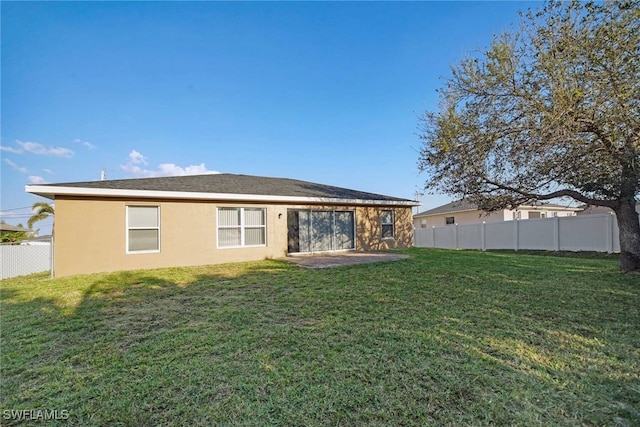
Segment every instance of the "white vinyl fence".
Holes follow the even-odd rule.
[[[558,217],[542,219],[518,220],[490,223],[462,225],[454,225],[430,228],[419,228],[414,230],[415,247],[488,250],[495,249],[529,250],[577,251],[620,252],[618,224],[614,216],[610,214],[565,217]]]
[[[27,244],[14,243],[8,244],[0,244],[0,279],[6,279],[14,277],[52,270],[53,260],[53,246],[50,241],[49,243]]]

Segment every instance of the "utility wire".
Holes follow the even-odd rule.
[[[27,206],[27,207],[16,208],[8,209],[1,209],[0,211],[0,215],[2,212],[17,211],[15,210],[27,209],[31,209],[31,206]]]

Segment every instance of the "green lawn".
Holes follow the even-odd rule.
[[[282,425],[381,425],[588,425],[640,426],[640,275],[620,275],[615,259],[540,256],[531,254],[409,249],[409,260],[322,270],[306,270],[278,261],[104,274],[55,279],[40,275],[1,281],[1,369],[0,418],[9,410],[38,409],[68,411],[69,421],[77,425]],[[17,421],[2,419],[3,426]]]

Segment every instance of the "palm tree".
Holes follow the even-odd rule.
[[[50,216],[54,216],[54,208],[49,204],[45,202],[37,202],[32,205],[32,209],[35,213],[30,217],[27,223],[30,229],[32,229],[34,223],[48,218]]]

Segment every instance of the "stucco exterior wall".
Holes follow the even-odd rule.
[[[453,212],[444,214],[432,215],[425,217],[418,217],[414,219],[414,224],[415,228],[426,228],[446,226],[446,217],[454,217],[454,223],[459,225],[476,224],[484,222],[488,223],[514,220],[514,213],[520,216],[517,218],[523,220],[528,219],[532,219],[531,212],[541,213],[548,218],[555,216],[561,217],[568,216],[575,216],[575,210],[543,209],[520,209],[516,211],[506,209],[487,214],[480,210],[457,212]]]
[[[503,211],[493,212],[488,215],[481,211],[475,210],[476,211],[455,212],[418,218],[416,218],[414,224],[416,228],[422,228],[441,227],[447,225],[445,221],[446,217],[454,217],[454,222],[460,225],[487,222],[498,222],[506,220],[503,214]]]
[[[54,273],[56,277],[102,272],[182,266],[191,266],[279,258],[287,255],[287,209],[338,209],[355,211],[356,250],[373,250],[408,247],[413,243],[412,211],[410,207],[307,206],[279,204],[220,203],[213,201],[201,201],[102,199],[75,197],[59,198],[55,199],[56,212],[54,250]],[[257,207],[266,209],[266,247],[217,248],[217,207]],[[160,206],[160,251],[156,253],[126,253],[126,206]],[[381,239],[380,212],[385,209],[393,209],[395,219],[395,237],[391,239]]]

